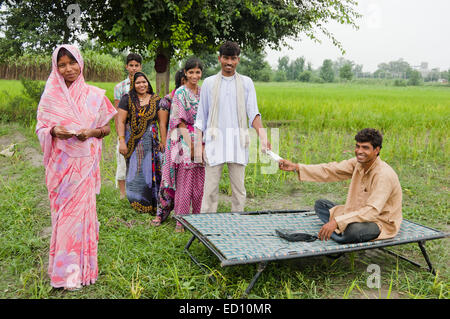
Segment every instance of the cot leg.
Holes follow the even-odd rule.
[[[430,272],[434,275],[436,275],[435,271],[432,265],[428,255],[424,246],[425,241],[419,241],[418,244],[426,261]]]
[[[211,274],[210,274],[209,270],[198,261],[188,250],[193,242],[196,238],[196,237],[194,234],[190,240],[189,240],[184,249],[184,250],[189,256],[194,263],[202,269],[205,273],[209,275],[208,278],[214,281],[215,282],[217,282],[216,278]]]
[[[248,295],[250,291],[253,287],[263,271],[264,271],[268,263],[269,262],[263,262],[258,264],[257,272],[248,286],[244,294],[246,296]]]
[[[202,269],[205,270],[204,266],[200,264],[197,260],[188,250],[191,245],[196,238],[196,237],[194,234],[190,240],[189,240],[184,249],[184,250],[189,256],[194,263]]]
[[[424,246],[425,241],[419,241],[418,244],[428,266],[428,271],[435,275],[436,274],[428,255]],[[389,250],[384,248],[379,248],[382,250],[386,252],[403,260],[407,261],[417,267],[421,268],[424,267],[420,264],[403,256],[397,254]]]

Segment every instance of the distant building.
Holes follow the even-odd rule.
[[[422,78],[426,78],[430,72],[430,70],[428,68],[428,63],[426,62],[422,62],[420,65],[416,66],[412,66],[412,68],[420,72],[422,77]]]

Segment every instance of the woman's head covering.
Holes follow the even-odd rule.
[[[82,57],[81,53],[78,48],[72,45],[61,45],[56,48],[53,53],[52,58],[52,73],[50,76],[49,81],[53,74],[57,78],[64,91],[65,91],[69,92],[71,96],[77,100],[82,96],[79,95],[86,93],[87,89],[87,85],[84,78],[83,74],[84,68],[84,61]],[[80,74],[76,80],[71,84],[68,89],[63,77],[59,72],[57,64],[57,60],[58,52],[63,48],[70,52],[80,66]]]
[[[54,104],[57,97],[62,103],[67,103],[72,107],[75,116],[81,123],[84,119],[82,107],[85,104],[89,88],[85,81],[83,74],[84,68],[84,61],[78,48],[72,45],[63,44],[57,47],[52,54],[52,71],[47,81],[43,95],[41,98],[41,103],[43,98],[48,98],[52,99]],[[64,48],[71,53],[76,60],[80,67],[80,74],[76,80],[68,88],[65,82],[64,77],[59,73],[57,61],[58,52],[62,48]]]
[[[44,152],[44,163],[47,163],[52,139],[48,140],[50,129],[55,126],[63,126],[68,130],[78,131],[87,128],[91,128],[98,114],[98,110],[104,98],[105,91],[86,84],[83,74],[84,66],[84,62],[79,49],[72,45],[63,44],[57,47],[52,54],[52,70],[46,84],[45,88],[38,106],[37,119],[38,121],[36,130]],[[64,48],[71,53],[76,60],[80,67],[80,75],[68,88],[62,75],[58,72],[57,59],[58,53],[61,48]],[[82,142],[73,137],[65,141],[56,138],[56,147],[62,150],[71,156],[88,156],[91,151],[89,147],[92,141]]]

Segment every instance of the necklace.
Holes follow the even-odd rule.
[[[198,85],[185,85],[186,88],[195,95],[197,95],[198,91]]]
[[[142,97],[138,97],[140,102],[141,102],[141,103],[145,101],[147,97],[147,94],[145,94],[144,97],[140,98]]]

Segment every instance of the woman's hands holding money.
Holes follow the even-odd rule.
[[[65,127],[61,126],[56,126],[52,128],[50,132],[52,136],[60,139],[65,140],[70,138],[76,135],[76,132],[72,130],[67,130]]]

